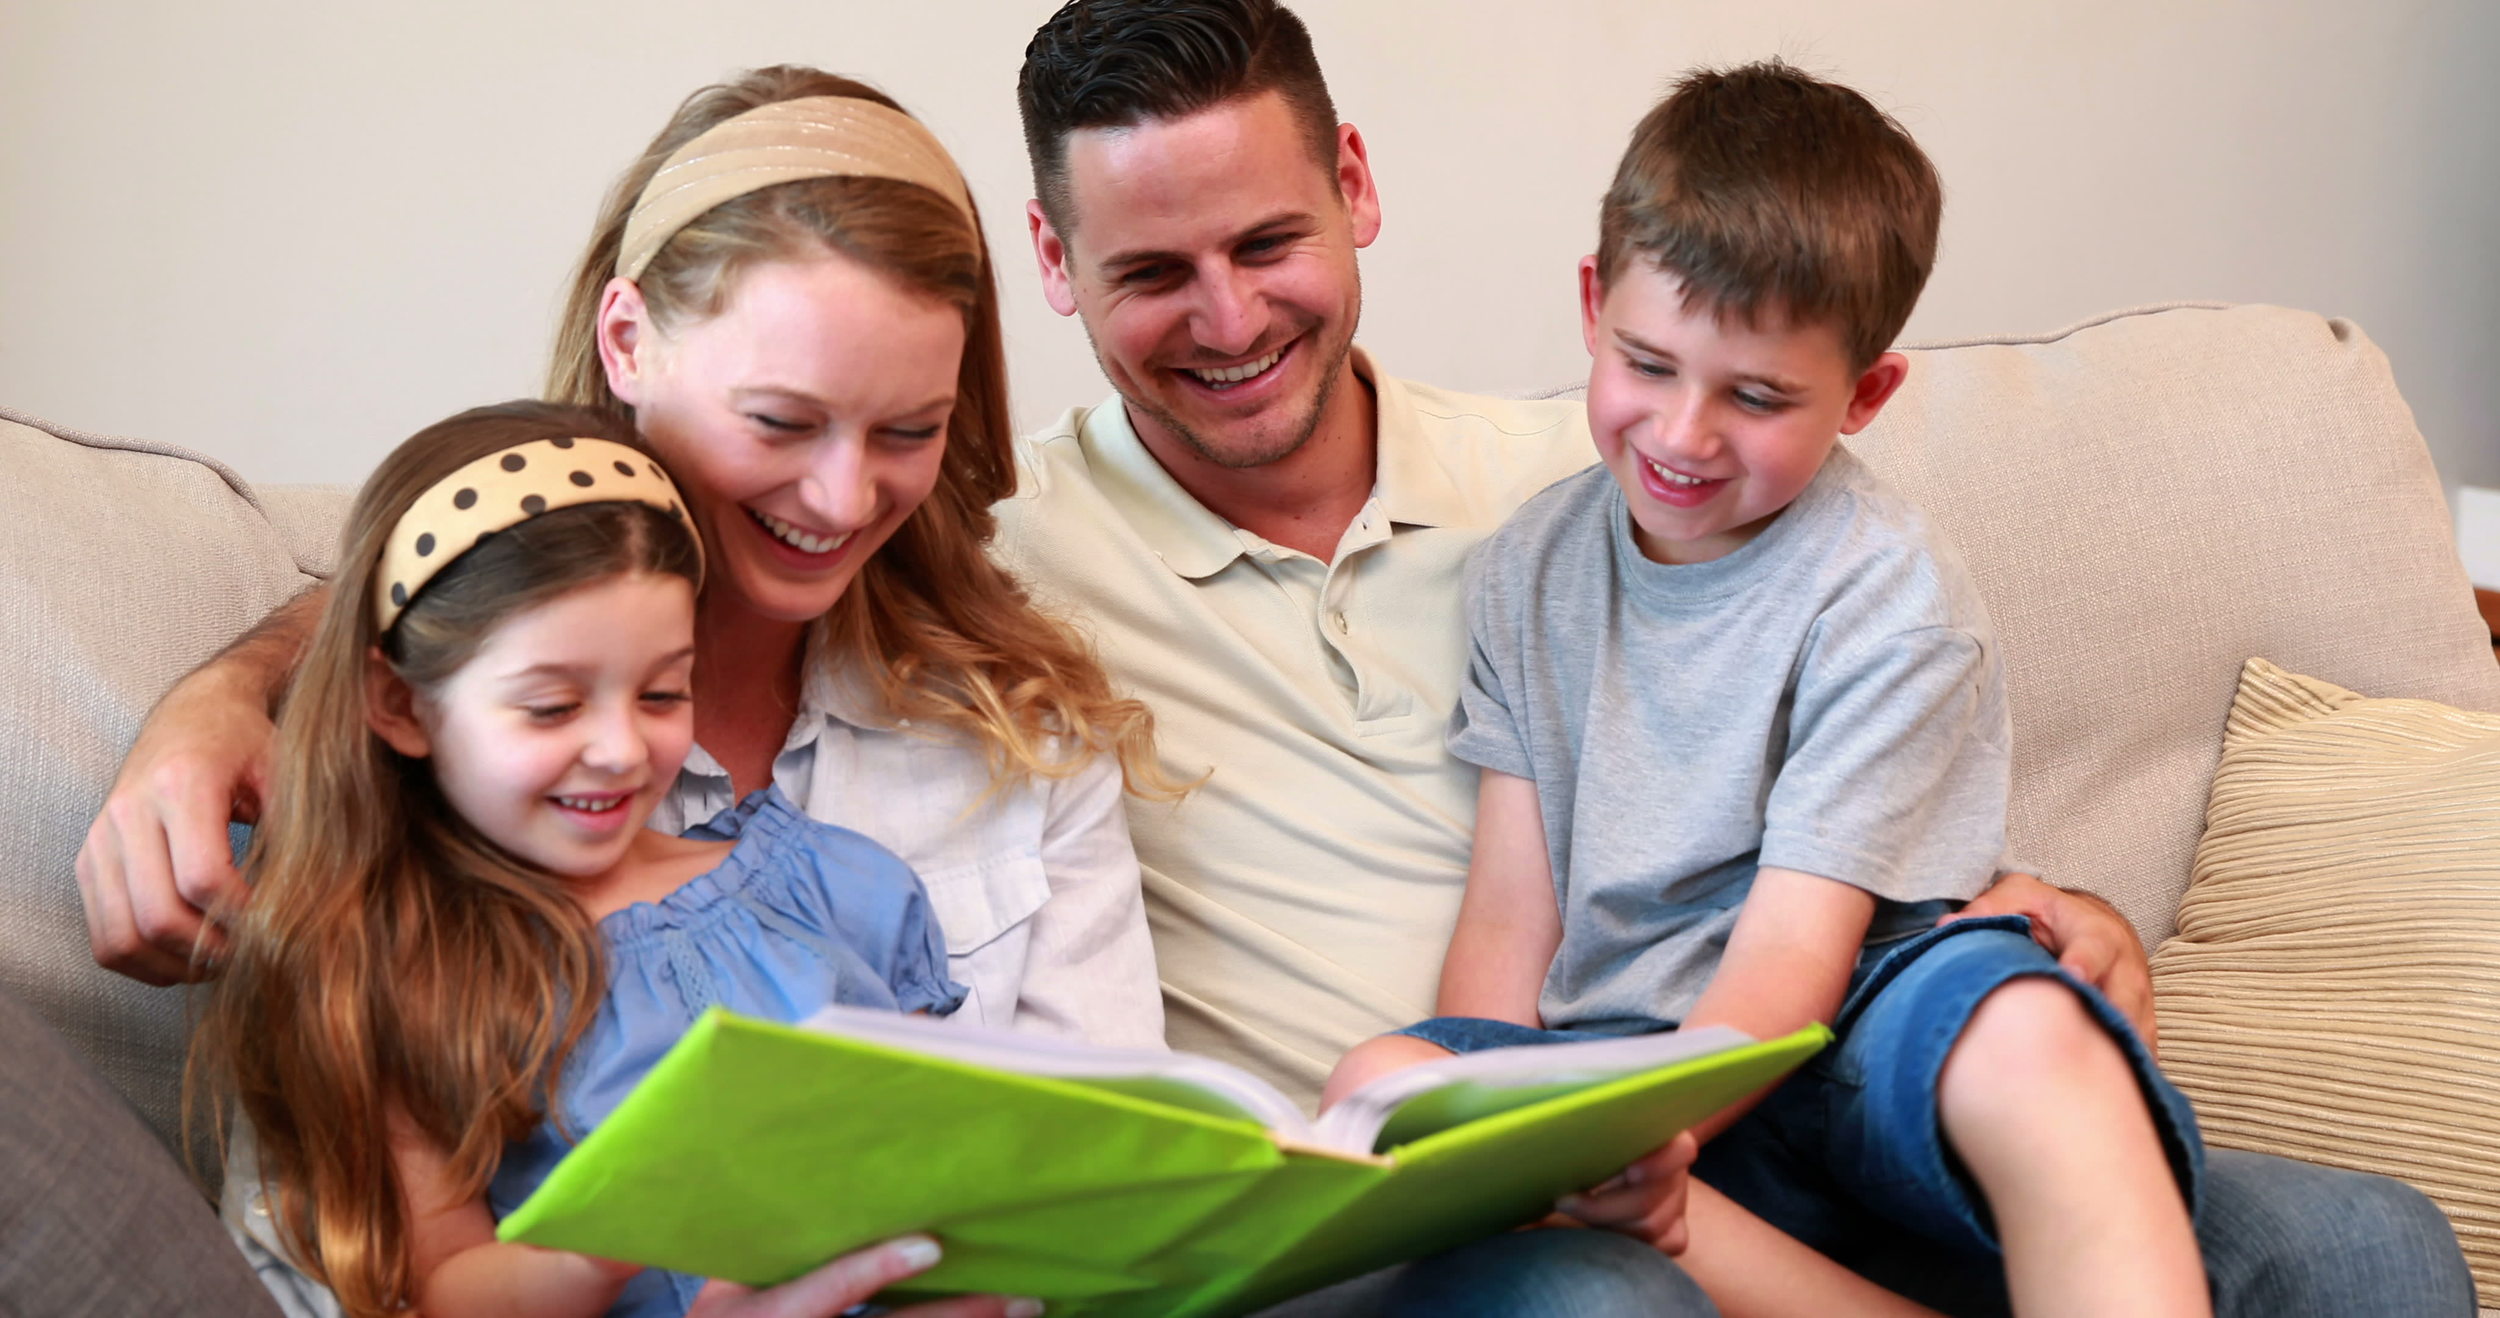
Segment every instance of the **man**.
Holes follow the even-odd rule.
[[[1467,552],[1532,492],[1587,463],[1590,448],[1578,406],[1472,398],[1390,378],[1353,344],[1361,297],[1355,253],[1378,236],[1382,213],[1361,134],[1338,122],[1300,22],[1271,0],[1071,0],[1035,34],[1018,88],[1037,195],[1027,218],[1048,301],[1081,321],[1118,396],[1026,441],[1024,489],[1002,508],[1001,550],[1048,600],[1091,622],[1112,671],[1155,709],[1163,754],[1178,772],[1210,776],[1185,804],[1132,810],[1174,1046],[1232,1059],[1309,1098],[1339,1053],[1360,1039],[1426,1015],[1466,871],[1475,777],[1441,747],[1463,662],[1458,577]],[[2444,1218],[2405,1186],[2256,1155],[2215,1153],[2200,1241],[2223,1313],[2471,1312],[2471,1288]],[[2028,913],[2062,957],[2150,1030],[2149,976],[2131,931],[2104,903],[2011,875],[1967,911]],[[1870,1229],[1836,1253],[1864,1274],[1955,1311],[2002,1307],[2002,1282]]]

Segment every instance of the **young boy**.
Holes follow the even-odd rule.
[[[1478,554],[1469,588],[1471,666],[1449,744],[1483,769],[1473,864],[1434,1019],[1355,1049],[1331,1080],[1331,1097],[1382,1071],[1454,1050],[1725,1023],[1764,1038],[1827,1021],[1838,1042],[1785,1084],[1703,1125],[1686,1265],[1723,1306],[1868,1312],[1865,1286],[1769,1230],[1847,1259],[1904,1230],[1971,1261],[2001,1257],[2020,1314],[2200,1314],[2209,1303],[2189,1216],[2202,1154],[2189,1110],[2114,1009],[2035,946],[2019,917],[1934,925],[1994,880],[2004,843],[2010,736],[1997,646],[1980,599],[1938,532],[1836,441],[1867,427],[1904,379],[1908,360],[1889,350],[1932,267],[1941,202],[1934,169],[1902,129],[1856,93],[1774,63],[1690,75],[1638,126],[1602,208],[1599,251],[1580,264],[1591,429],[1603,463],[1532,499]]]

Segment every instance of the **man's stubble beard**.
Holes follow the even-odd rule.
[[[1307,414],[1286,426],[1281,442],[1247,453],[1230,453],[1217,449],[1173,414],[1143,398],[1121,391],[1122,399],[1134,416],[1146,416],[1198,457],[1212,465],[1232,470],[1249,470],[1282,461],[1300,450],[1312,438],[1333,397],[1352,347],[1353,333],[1348,331],[1324,366],[1320,387]],[[1106,379],[1115,379],[1088,324],[1080,322]],[[1348,325],[1359,325],[1360,297],[1359,271],[1354,274],[1355,285]]]

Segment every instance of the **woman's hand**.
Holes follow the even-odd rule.
[[[768,1289],[757,1290],[723,1281],[712,1281],[698,1293],[687,1318],[830,1318],[867,1301],[883,1288],[928,1269],[942,1257],[939,1244],[928,1236],[907,1236],[840,1257],[799,1278]],[[892,1311],[894,1318],[1034,1318],[1044,1312],[1040,1301],[996,1296],[962,1296]]]
[[[2157,1037],[2148,959],[2134,927],[2108,902],[2092,894],[2053,887],[2032,874],[2008,873],[1987,891],[1959,911],[1944,917],[1939,924],[1967,918],[2010,914],[2030,917],[2033,937],[2070,973],[2094,987],[2126,1016],[2149,1051],[2157,1053]]]

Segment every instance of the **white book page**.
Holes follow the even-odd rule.
[[[1313,1143],[1356,1153],[1371,1153],[1384,1130],[1393,1126],[1402,1107],[1429,1092],[1451,1090],[1435,1103],[1467,1121],[1493,1115],[1603,1082],[1753,1043],[1753,1037],[1726,1025],[1691,1030],[1610,1038],[1593,1036],[1588,1041],[1498,1048],[1428,1062],[1381,1077],[1340,1101],[1312,1124]],[[1404,1143],[1431,1130],[1393,1131],[1393,1143]],[[1435,1120],[1435,1130],[1459,1123]]]
[[[831,1004],[800,1023],[798,1027],[1010,1072],[1077,1082],[1137,1098],[1214,1116],[1248,1119],[1290,1140],[1310,1141],[1310,1123],[1291,1101],[1265,1082],[1229,1064],[1189,1054],[1098,1046],[1079,1040],[961,1024],[870,1009]]]

